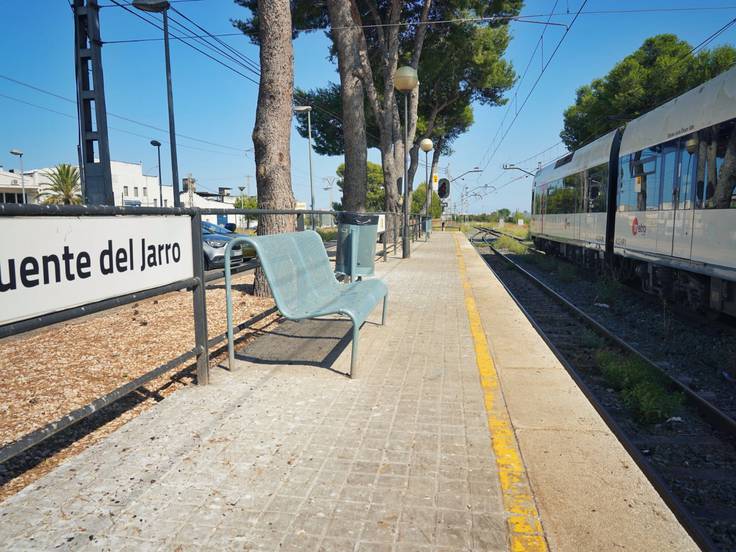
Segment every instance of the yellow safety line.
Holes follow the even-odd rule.
[[[465,303],[473,339],[477,366],[484,395],[484,399],[492,441],[492,447],[495,454],[505,510],[506,510],[511,552],[546,552],[548,548],[538,513],[508,414],[501,393],[498,376],[476,304],[457,235],[455,241],[456,253],[465,296]]]

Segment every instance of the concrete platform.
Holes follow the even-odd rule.
[[[430,243],[417,243],[411,260],[378,263],[378,273],[391,289],[388,325],[366,324],[362,329],[360,360],[353,380],[333,373],[348,370],[349,358],[340,322],[307,322],[285,325],[240,353],[236,371],[215,370],[210,386],[180,391],[0,505],[0,550],[310,550],[319,551],[590,550],[696,550],[682,529],[463,236],[435,232]],[[370,319],[380,321],[380,306]]]

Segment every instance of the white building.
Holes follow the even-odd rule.
[[[23,187],[25,187],[26,199],[26,203],[37,203],[38,192],[38,185],[35,181],[32,175],[26,173],[22,180],[20,173],[14,171],[13,169],[7,170],[0,166],[0,203],[24,203],[23,192]]]
[[[144,175],[142,164],[117,161],[111,161],[112,184],[115,206],[173,207],[173,187],[164,185],[159,191],[159,181],[158,176]]]
[[[150,207],[173,207],[173,187],[165,185],[159,189],[159,180],[157,175],[144,175],[142,164],[119,161],[111,161],[111,168],[114,203],[117,206]],[[196,182],[191,176],[182,179],[181,206],[186,207],[194,206],[203,209],[234,209],[237,198],[230,195],[230,188],[220,187],[217,193],[193,191],[191,198],[187,188],[188,184]],[[0,165],[0,203],[23,203],[23,198],[20,174],[11,170],[4,170]],[[27,203],[40,203],[39,196],[50,182],[46,174],[52,168],[41,168],[23,172]],[[203,220],[217,224],[238,223],[235,215],[213,215],[202,215]]]

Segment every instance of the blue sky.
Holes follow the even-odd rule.
[[[492,143],[507,107],[475,108],[475,126],[454,144],[454,153],[440,162],[454,177],[476,166],[487,167],[482,174],[473,174],[455,183],[454,198],[465,183],[470,189],[491,182],[500,189],[471,204],[470,212],[490,211],[502,207],[528,209],[532,178],[518,178],[522,173],[501,170],[502,163],[521,161],[559,142],[563,110],[574,101],[575,88],[607,73],[616,62],[637,48],[646,37],[665,32],[673,33],[695,45],[736,16],[736,3],[725,0],[658,0],[635,1],[589,0],[501,145]],[[184,45],[172,41],[172,62],[177,132],[219,144],[215,146],[179,138],[179,171],[182,176],[191,173],[205,189],[244,185],[246,175],[255,175],[254,155],[240,153],[253,147],[251,137],[257,101],[257,86]],[[68,98],[74,98],[73,16],[66,0],[3,0],[4,33],[0,33],[0,75],[23,81]],[[12,148],[23,149],[26,168],[48,166],[63,162],[77,163],[75,105],[21,86],[0,78],[0,164],[15,168],[17,160],[6,153]],[[108,44],[102,49],[108,111],[161,128],[168,127],[162,42]],[[149,139],[166,140],[168,134],[109,117],[111,158],[142,163],[147,173],[156,173],[156,156]],[[327,59],[328,41],[321,32],[302,35],[295,42],[295,83],[304,89],[338,80],[335,66]],[[175,3],[177,9],[212,33],[233,32],[229,20],[248,15],[231,0],[202,0]],[[118,7],[106,7],[100,12],[103,41],[159,37],[161,32]],[[521,74],[539,38],[543,25],[512,23],[513,39],[506,55]],[[294,130],[292,136],[293,190],[298,201],[309,200],[307,144]],[[323,177],[332,177],[342,158],[314,156],[314,176],[318,207],[328,206]],[[569,23],[583,0],[558,0],[554,22]],[[520,104],[544,63],[539,50],[517,92]],[[236,36],[222,39],[252,59],[258,60],[258,49],[244,37]],[[561,38],[565,28],[548,26],[544,36],[545,61]],[[554,0],[528,0],[522,14],[547,14],[553,8]],[[692,10],[646,13],[592,14],[587,11],[649,9],[697,8]],[[530,169],[563,153],[559,145],[522,165]],[[709,46],[734,42],[736,30],[732,27]],[[171,183],[166,143],[162,149],[164,184]],[[64,116],[6,98],[7,96],[72,116]],[[379,162],[378,151],[370,150],[369,159]],[[503,125],[508,124],[516,111],[512,108]],[[490,160],[489,152],[498,149]]]

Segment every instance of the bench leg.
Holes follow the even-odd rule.
[[[382,325],[385,325],[386,322],[387,308],[388,292],[384,297],[383,301],[382,318]]]
[[[351,360],[349,376],[351,379],[357,361],[358,349],[359,333],[360,327],[358,323],[353,319],[353,334],[352,345]]]

